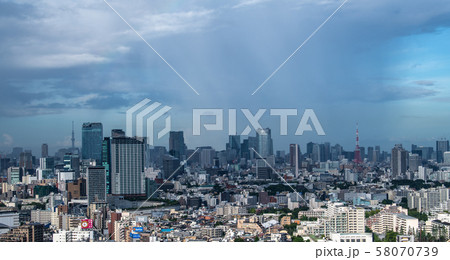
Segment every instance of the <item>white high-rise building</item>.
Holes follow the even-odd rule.
[[[365,233],[365,212],[363,208],[361,208],[350,206],[346,206],[342,203],[330,203],[325,213],[325,216],[323,220],[323,234],[328,237],[329,237],[331,233]]]
[[[411,192],[407,195],[408,205],[409,209],[416,209],[420,212],[424,211],[427,212],[432,211],[433,209],[441,207],[449,201],[449,189],[444,187],[439,188],[423,189],[419,191]]]
[[[448,151],[443,153],[444,160],[444,164],[449,164],[450,166],[450,152]]]
[[[110,170],[111,180],[111,193],[115,195],[138,195],[145,194],[145,184],[144,180],[145,174],[144,168],[145,158],[145,140],[141,140],[136,138],[120,137],[111,139],[111,166]]]

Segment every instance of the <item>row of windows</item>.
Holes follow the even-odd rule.
[[[366,239],[340,239],[340,242],[366,242]]]

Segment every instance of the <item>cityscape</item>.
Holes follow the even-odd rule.
[[[0,178],[0,242],[172,242],[209,241],[232,242],[443,242],[450,240],[450,148],[448,140],[438,140],[435,147],[412,145],[411,150],[398,144],[388,151],[381,151],[379,146],[359,147],[359,133],[356,127],[354,150],[346,150],[338,144],[308,142],[305,148],[293,143],[285,150],[274,151],[271,128],[258,129],[255,136],[230,135],[225,150],[217,151],[212,146],[186,147],[183,131],[170,131],[168,146],[149,146],[144,137],[128,137],[122,129],[114,129],[106,133],[101,122],[89,122],[82,125],[82,148],[75,147],[75,127],[72,132],[72,146],[57,151],[54,155],[49,155],[49,145],[43,143],[39,154],[16,146],[9,154],[0,155]]]
[[[450,196],[450,1],[332,0],[97,0],[0,0],[0,245],[4,258],[43,258],[62,256],[69,259],[94,258],[168,258],[186,259],[210,256],[218,260],[247,257],[256,259],[315,258],[339,257],[349,259],[372,257],[447,257],[450,252]]]

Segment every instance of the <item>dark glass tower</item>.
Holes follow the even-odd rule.
[[[170,132],[169,143],[169,154],[183,161],[186,154],[186,144],[185,146],[184,140],[183,131],[172,131]]]
[[[82,127],[82,159],[93,159],[96,161],[97,165],[101,165],[102,159],[102,153],[103,131],[103,127],[101,123],[84,123]]]
[[[102,165],[105,169],[106,181],[106,192],[107,194],[111,194],[111,173],[110,169],[111,165],[111,142],[109,137],[105,137],[102,144]]]

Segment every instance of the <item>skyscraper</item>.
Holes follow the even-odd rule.
[[[87,171],[87,191],[88,203],[89,205],[94,202],[106,202],[106,175],[105,168],[103,167],[89,167]]]
[[[8,168],[8,173],[7,178],[8,184],[15,184],[21,182],[24,174],[23,169],[22,167],[12,167]]]
[[[101,165],[102,159],[102,153],[103,131],[103,127],[101,123],[84,123],[82,127],[82,159],[93,159],[96,161],[97,165]]]
[[[69,154],[65,154],[63,158],[64,166],[64,171],[73,172],[74,172],[74,179],[78,179],[80,176],[80,160],[79,155],[76,155],[68,153]]]
[[[48,157],[48,144],[42,144],[41,149],[41,157],[44,158]]]
[[[300,158],[300,148],[298,144],[290,144],[289,150],[290,162],[291,167],[295,167],[294,166],[299,163],[298,162]]]
[[[268,165],[267,164],[265,160],[261,159],[257,159],[256,162],[256,175],[257,179],[266,179],[264,180],[270,179],[273,177],[272,168]]]
[[[320,153],[321,148],[319,144],[315,143],[313,143],[312,148],[311,158],[313,161],[314,162],[320,162],[321,160],[321,151]]]
[[[214,149],[210,148],[205,148],[207,149],[201,149],[200,152],[200,164],[202,168],[210,168],[214,166],[213,163],[214,159],[216,156],[216,152]]]
[[[111,166],[110,170],[111,178],[111,193],[114,195],[141,195],[145,194],[144,185],[144,173],[145,151],[145,140],[136,138],[120,137],[120,138],[111,138]]]
[[[228,148],[231,149],[233,149],[237,151],[237,154],[240,154],[241,146],[240,139],[240,135],[230,135],[229,138]]]
[[[26,150],[20,154],[19,159],[19,167],[24,168],[25,168],[25,171],[31,171],[33,168],[33,158],[32,153],[30,150]]]
[[[180,168],[180,161],[178,158],[171,156],[165,156],[163,160],[163,170],[164,178],[173,180],[175,178],[184,171],[184,167],[182,165]]]
[[[374,148],[372,147],[368,147],[368,151],[367,156],[369,162],[374,162],[374,156],[375,158],[374,152]]]
[[[102,144],[102,165],[105,169],[106,186],[106,190],[107,194],[111,194],[111,140],[109,137],[105,137]]]
[[[449,151],[449,141],[444,139],[440,140],[437,140],[436,143],[436,158],[438,163],[442,163],[444,160],[444,152]]]
[[[273,155],[273,142],[271,136],[271,130],[270,128],[267,128],[263,129],[257,129],[256,133],[257,143],[257,151],[260,155],[260,156],[264,158],[268,156]]]
[[[184,142],[184,140],[183,131],[172,131],[170,132],[169,141],[169,154],[181,160],[182,160],[186,159],[184,158],[186,154],[186,146]]]
[[[421,155],[415,154],[410,154],[409,157],[409,170],[414,172],[418,171],[418,167],[421,166],[421,162],[422,160],[420,156]]]
[[[407,168],[408,152],[404,150],[401,144],[398,144],[392,149],[391,162],[392,178],[396,178],[402,174],[406,173]]]

